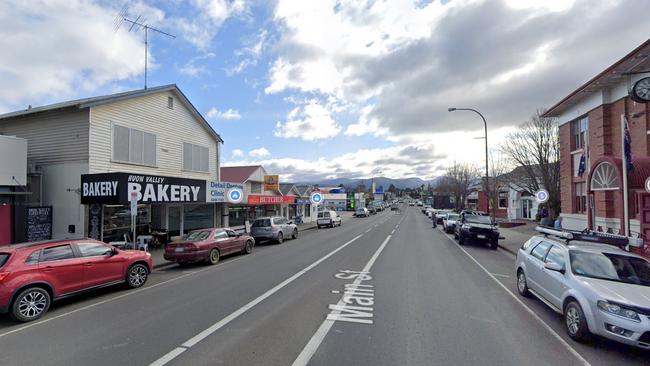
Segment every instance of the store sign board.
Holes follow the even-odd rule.
[[[239,183],[212,181],[208,181],[206,184],[206,202],[215,202],[238,203],[242,201],[244,197],[243,191],[244,189],[243,184]]]
[[[265,175],[264,178],[264,190],[269,191],[279,191],[279,176],[277,175]]]
[[[130,204],[132,191],[136,196],[138,203],[193,203],[206,202],[206,183],[202,180],[123,173],[102,173],[81,175],[81,204],[88,204],[98,203],[103,204]]]
[[[42,207],[27,207],[25,217],[26,217],[25,238],[27,242],[44,240],[48,240],[52,238],[52,234],[53,206],[44,206]]]
[[[295,203],[296,197],[294,196],[280,196],[258,195],[248,195],[248,205],[264,205],[287,204],[291,204]]]

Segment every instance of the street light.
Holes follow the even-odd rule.
[[[470,111],[474,112],[480,116],[483,121],[484,125],[485,133],[485,167],[486,185],[487,205],[487,210],[488,216],[490,212],[489,193],[489,178],[488,155],[488,150],[487,127],[487,123],[483,115],[478,111],[474,109],[470,108],[455,108],[451,107],[453,108],[448,108],[448,112],[461,111]]]

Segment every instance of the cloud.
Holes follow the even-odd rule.
[[[196,77],[210,74],[208,67],[201,63],[207,60],[213,59],[217,56],[215,54],[210,52],[196,57],[191,58],[186,64],[179,68],[179,72],[184,75],[192,77]]]
[[[234,109],[230,108],[224,111],[219,111],[216,107],[212,107],[206,114],[207,117],[211,119],[233,120],[237,120],[241,119],[241,115],[239,111]]]
[[[233,149],[231,152],[231,156],[234,158],[240,158],[244,156],[244,151],[240,149]]]
[[[139,33],[128,33],[124,26],[116,32],[114,28],[114,17],[117,10],[110,7],[89,2],[73,2],[62,0],[35,3],[16,0],[0,2],[0,46],[4,51],[0,53],[0,85],[6,86],[0,90],[0,107],[3,111],[25,107],[29,104],[35,105],[53,98],[60,100],[75,96],[79,93],[88,94],[104,86],[120,81],[129,80],[141,74],[144,67],[142,57],[143,47]],[[152,10],[147,12],[153,21],[163,16],[161,12]]]
[[[245,41],[245,46],[242,48],[235,51],[235,55],[239,60],[236,65],[226,69],[226,75],[231,76],[242,73],[246,68],[256,66],[259,59],[268,44],[269,33],[266,29],[262,29],[252,40]]]
[[[249,3],[243,0],[191,0],[192,9],[191,15],[184,17],[177,17],[171,19],[185,40],[201,50],[208,49],[224,22],[229,18],[245,16],[249,10]]]
[[[260,147],[260,148],[249,151],[248,155],[251,157],[257,158],[269,156],[270,154],[269,150],[263,147]]]
[[[277,122],[274,134],[276,137],[287,138],[297,138],[308,141],[331,138],[339,134],[341,130],[341,126],[332,118],[329,106],[321,104],[318,100],[312,99],[305,104],[294,108],[288,113],[286,122]]]
[[[380,136],[388,134],[388,129],[381,127],[378,119],[369,115],[373,111],[373,107],[374,106],[370,105],[363,108],[358,122],[354,124],[348,125],[345,132],[345,135],[360,136],[368,134],[371,134],[375,136]]]

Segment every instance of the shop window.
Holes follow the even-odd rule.
[[[588,116],[583,117],[578,119],[571,122],[571,129],[573,137],[573,146],[572,146],[574,150],[584,148],[586,144],[587,140],[588,126]]]
[[[209,172],[209,148],[184,142],[183,145],[183,169],[186,170]]]
[[[586,183],[582,182],[580,183],[575,183],[574,188],[574,205],[576,213],[586,213],[587,209],[586,205],[587,200]]]
[[[262,184],[259,182],[251,182],[251,193],[257,194],[261,194],[262,192]]]
[[[214,205],[210,204],[203,205],[183,205],[184,215],[183,214],[184,224],[184,232],[187,233],[192,230],[210,228],[214,226]]]
[[[156,151],[157,139],[156,135],[135,129],[117,125],[113,125],[113,159],[117,161],[156,166]]]

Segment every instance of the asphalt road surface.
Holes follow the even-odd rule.
[[[587,344],[576,344],[565,335],[561,318],[536,300],[516,296],[514,258],[510,254],[479,246],[460,247],[447,235],[431,227],[431,222],[414,207],[404,207],[401,213],[387,211],[367,218],[350,218],[337,228],[305,231],[296,239],[277,245],[260,245],[249,255],[225,257],[217,266],[173,267],[153,272],[145,288],[129,291],[117,286],[55,303],[48,314],[35,323],[15,324],[6,316],[0,317],[0,365],[402,365],[648,365],[650,353],[599,339]]]

